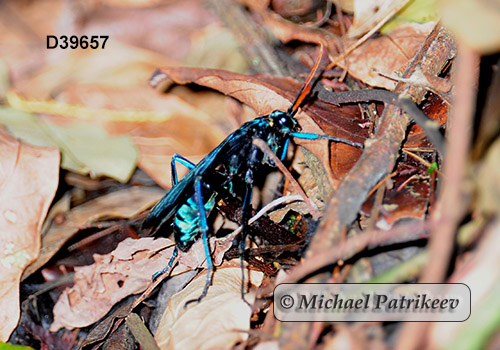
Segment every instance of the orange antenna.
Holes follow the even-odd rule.
[[[303,86],[294,101],[286,113],[292,116],[296,113],[303,102],[310,92],[312,88],[311,82],[318,69],[322,56],[323,56],[324,48],[323,44],[320,44],[320,53],[317,59],[313,68],[309,74]]]

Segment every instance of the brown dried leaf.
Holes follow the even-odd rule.
[[[10,136],[4,129],[0,128],[0,152],[2,156],[0,160],[0,199],[0,240],[2,248],[0,252],[0,262],[2,266],[0,281],[0,341],[7,341],[19,318],[19,283],[24,268],[38,256],[40,248],[40,231],[45,217],[58,185],[60,156],[57,148],[43,148],[35,147],[24,144]]]
[[[424,219],[426,214],[430,199],[431,186],[430,182],[431,180],[426,166],[413,158],[407,156],[407,160],[398,162],[397,169],[398,175],[392,181],[392,187],[386,190],[380,213],[380,217],[386,222],[380,222],[384,228],[386,224],[392,226],[398,220],[413,218],[414,219]],[[371,212],[375,195],[374,193],[363,205],[363,211],[367,214]]]
[[[403,24],[394,29],[390,34],[368,40],[352,53],[347,56],[347,66],[342,60],[338,65],[347,69],[351,75],[364,82],[372,86],[385,88],[389,90],[393,90],[397,82],[381,75],[379,73],[386,75],[391,76],[404,71],[408,64],[420,48],[425,39],[432,30],[435,24],[432,21],[424,24]]]
[[[151,282],[151,276],[165,266],[171,257],[174,247],[161,250],[150,258],[150,251],[172,243],[169,239],[161,238],[156,240],[151,237],[137,240],[127,239],[120,243],[112,253],[105,255],[94,254],[95,264],[75,268],[74,285],[63,292],[53,309],[54,321],[49,330],[56,331],[63,327],[70,329],[87,326],[98,320],[106,314],[116,302],[131,294],[136,294],[144,291]]]
[[[129,295],[143,292],[152,282],[152,275],[161,270],[168,264],[174,250],[173,243],[170,239],[146,237],[137,240],[129,238],[121,242],[113,252],[105,255],[94,254],[95,264],[75,268],[74,286],[65,290],[54,307],[54,322],[51,326],[51,331],[56,331],[63,327],[69,329],[88,326],[101,318],[119,301]],[[206,258],[202,240],[198,240],[188,252],[178,251],[179,262],[172,271],[171,275],[179,274],[189,270],[206,266]],[[215,254],[214,265],[220,265],[224,253],[232,245],[221,243],[216,244],[212,238],[211,247],[217,246]],[[155,250],[159,251],[152,255]]]
[[[26,76],[39,69],[48,61],[53,50],[47,50],[45,44],[45,36],[55,33],[55,19],[61,14],[62,2],[58,1],[40,1],[27,3],[27,2],[11,0],[9,1],[3,1],[1,7],[2,20],[0,20],[0,56],[4,62],[8,65],[11,79],[14,83]]]
[[[447,121],[449,105],[443,100],[434,94],[430,94],[427,98],[423,103],[422,111],[426,114],[429,119],[436,121],[442,127]],[[404,144],[404,147],[425,147],[428,145],[426,137],[427,135],[419,125],[415,123],[411,127],[408,133],[408,137]]]
[[[160,322],[155,338],[161,349],[232,349],[235,344],[246,340],[250,329],[251,308],[241,299],[241,270],[237,268],[219,268],[214,273],[212,286],[208,290],[207,296],[198,304],[192,303],[187,308],[183,307],[187,301],[198,298],[202,291],[206,281],[204,272],[182,291],[173,296],[170,300],[167,309]],[[263,276],[262,272],[251,271],[250,280],[254,285],[259,286],[262,281]],[[255,297],[253,293],[248,293],[244,297],[252,304]],[[248,281],[248,275],[244,278]]]
[[[42,250],[40,255],[37,260],[30,265],[26,270],[23,277],[25,277],[36,271],[52,258],[69,239],[81,229],[94,222],[107,218],[129,218],[134,216],[149,208],[164,195],[164,192],[156,188],[138,187],[131,187],[126,189],[118,191],[108,194],[87,202],[67,212],[62,223],[53,222],[49,230],[42,238]]]

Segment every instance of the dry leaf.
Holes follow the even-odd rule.
[[[88,326],[101,318],[119,301],[129,295],[142,292],[151,284],[153,274],[163,269],[169,262],[174,249],[174,244],[170,239],[149,237],[136,240],[129,238],[121,242],[113,252],[105,255],[94,254],[95,264],[75,268],[74,286],[65,290],[54,307],[54,322],[51,326],[51,331],[55,331],[63,327],[69,329]],[[175,275],[197,268],[206,266],[206,258],[202,240],[197,240],[188,252],[178,251],[179,261],[170,274]],[[215,251],[214,265],[219,265],[225,252],[231,247],[231,242],[216,242],[212,237],[210,245]],[[153,254],[154,250],[160,250]]]
[[[63,125],[54,124],[49,120],[40,119],[34,115],[26,113],[10,108],[1,108],[0,121],[10,132],[24,141],[37,146],[58,146],[62,154],[61,168],[69,170],[84,175],[88,174],[92,177],[107,176],[115,179],[123,183],[127,182],[136,167],[137,151],[130,137],[126,135],[116,136],[110,136],[99,125],[79,122]],[[106,152],[101,151],[106,148]]]
[[[183,307],[187,301],[198,298],[203,290],[206,280],[206,276],[203,272],[183,290],[171,298],[158,328],[155,338],[161,349],[181,349],[185,350],[194,349],[232,349],[234,345],[247,339],[250,326],[251,307],[241,299],[241,270],[237,268],[220,268],[215,271],[213,278],[213,283],[208,290],[207,296],[199,303],[192,303],[187,308]],[[262,282],[263,274],[259,272],[251,271],[250,281],[257,286]],[[244,298],[252,304],[255,297],[253,293],[247,293]],[[248,274],[246,278],[248,282]]]
[[[22,143],[8,134],[5,130],[0,128],[0,192],[0,240],[1,244],[0,257],[2,272],[0,279],[0,341],[6,341],[17,324],[19,316],[19,283],[24,268],[38,256],[40,248],[40,231],[45,217],[58,185],[60,156],[57,148],[38,148]]]
[[[130,218],[153,206],[165,193],[157,188],[137,187],[131,187],[126,189],[114,192],[94,199],[74,208],[65,214],[63,223],[57,223],[53,222],[49,230],[42,238],[42,250],[39,258],[28,267],[25,272],[26,277],[41,267],[52,258],[69,239],[81,229],[99,220],[110,218]]]
[[[420,48],[425,39],[432,30],[435,24],[432,22],[422,24],[403,24],[394,29],[390,34],[376,38],[367,41],[347,57],[347,66],[342,60],[338,65],[347,69],[352,76],[372,86],[385,88],[389,90],[393,90],[397,82],[381,75],[379,73],[390,76],[403,72],[408,64]]]
[[[213,119],[203,108],[198,108],[188,103],[185,99],[172,94],[161,96],[149,86],[134,86],[125,88],[95,84],[76,84],[65,90],[58,98],[72,105],[80,105],[88,108],[89,115],[94,118],[94,123],[101,123],[106,130],[112,134],[128,134],[132,136],[133,140],[139,151],[139,166],[161,186],[168,189],[171,185],[171,179],[170,162],[173,154],[178,153],[196,163],[206,154],[218,145],[226,135],[218,125],[222,122]],[[106,120],[102,114],[96,113],[95,109],[103,109],[115,111],[138,111],[134,119],[122,119]],[[57,118],[51,117],[50,119],[62,123],[67,122],[68,118]],[[147,111],[148,115],[141,116],[141,111]],[[181,174],[184,169],[179,167]]]
[[[35,75],[15,85],[15,91],[27,99],[42,100],[49,100],[52,96],[56,96],[63,90],[75,84],[90,84],[95,83],[115,87],[146,86],[149,77],[156,67],[174,62],[158,54],[142,49],[126,46],[117,42],[109,42],[104,50],[86,50],[80,49],[67,51],[64,57],[60,57],[47,65]]]
[[[95,322],[104,316],[110,310],[113,305],[128,295],[140,293],[145,290],[152,280],[152,275],[166,266],[171,257],[174,247],[166,248],[149,257],[151,251],[165,246],[172,245],[172,241],[164,238],[156,239],[150,237],[137,240],[128,238],[121,242],[113,252],[105,255],[94,254],[95,264],[75,268],[74,286],[65,290],[54,307],[54,321],[49,330],[56,331],[63,327],[70,329],[87,326]]]

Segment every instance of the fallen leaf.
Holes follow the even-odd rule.
[[[13,85],[13,89],[20,95],[27,99],[42,101],[46,101],[57,95],[65,89],[74,84],[100,84],[117,87],[141,85],[145,86],[149,77],[156,67],[176,63],[161,55],[147,50],[128,46],[112,40],[106,44],[105,50],[89,50],[79,49],[67,51],[64,56],[55,58],[41,70],[35,74]]]
[[[0,24],[0,56],[4,62],[8,65],[11,80],[14,84],[21,79],[31,74],[46,64],[53,50],[47,50],[45,44],[45,36],[54,33],[54,20],[61,14],[62,2],[58,1],[41,1],[34,3],[27,3],[20,1],[2,1],[1,13],[2,17]]]
[[[172,241],[168,239],[147,237],[148,238],[134,239],[128,238],[121,242],[113,252],[105,255],[94,254],[95,264],[75,268],[74,285],[63,292],[53,309],[54,315],[54,321],[50,328],[51,331],[56,331],[62,328],[71,329],[90,325],[106,315],[113,305],[127,296],[143,292],[152,282],[153,274],[163,269],[169,262],[174,249]],[[170,274],[174,275],[206,265],[206,259],[202,240],[198,240],[188,252],[179,251],[179,261]],[[215,265],[219,265],[224,252],[220,250],[220,245],[216,245],[219,249],[216,253],[219,258],[214,260]],[[215,247],[214,239],[211,239],[211,247]],[[229,244],[226,249],[230,248]],[[160,250],[152,254],[156,250]]]
[[[183,290],[172,297],[158,327],[155,339],[161,349],[182,349],[186,350],[193,349],[232,349],[235,344],[246,340],[250,329],[250,318],[252,311],[250,307],[241,297],[241,268],[218,268],[213,275],[213,283],[210,287],[206,296],[200,303],[192,303],[186,309],[184,306],[186,302],[199,297],[205,285],[206,276],[203,272]],[[262,281],[263,276],[262,272],[251,271],[250,280],[254,285],[259,286]],[[248,293],[244,295],[248,302],[253,303],[255,297],[254,293]],[[248,281],[249,275],[244,278]]]
[[[0,152],[2,156],[0,160],[0,214],[0,240],[2,248],[0,252],[0,261],[2,268],[0,281],[0,341],[6,341],[16,326],[19,318],[19,284],[24,268],[38,256],[40,248],[40,231],[45,217],[58,185],[60,155],[56,148],[40,148],[27,145],[9,135],[4,129],[0,128]]]
[[[24,275],[27,276],[36,271],[52,258],[68,240],[81,229],[99,220],[113,218],[130,218],[138,214],[151,207],[164,195],[164,191],[155,188],[141,187],[131,187],[126,189],[114,192],[89,201],[72,209],[65,214],[63,222],[59,223],[53,222],[49,230],[42,238],[42,248],[40,256],[26,270]]]
[[[25,141],[34,145],[51,146],[57,146],[61,150],[62,156],[61,167],[83,175],[88,174],[92,177],[107,176],[115,179],[123,183],[127,182],[135,169],[138,155],[131,138],[127,136],[109,136],[101,127],[91,124],[75,123],[62,126],[39,118],[33,115],[2,107],[0,111],[0,123],[4,124],[11,133]]]
[[[410,24],[402,24],[393,30],[390,34],[378,37],[367,41],[346,57],[347,65],[342,61],[337,64],[341,67],[347,69],[352,76],[362,81],[371,86],[385,88],[389,90],[393,90],[397,82],[381,75],[391,76],[403,71],[420,48],[422,44],[435,25],[434,21],[423,24],[412,23]],[[349,46],[348,42],[345,46]]]
[[[424,219],[427,212],[430,199],[431,184],[430,183],[431,179],[427,172],[428,168],[423,164],[408,156],[407,159],[398,163],[396,170],[398,174],[392,179],[392,187],[386,190],[380,211],[380,217],[384,219],[386,224],[391,226],[399,220],[410,219]],[[368,214],[372,211],[373,201],[376,198],[374,193],[363,205],[363,211]]]
[[[162,1],[158,6],[150,6],[137,9],[132,7],[128,9],[105,6],[99,6],[87,16],[83,34],[90,35],[94,33],[113,33],[112,39],[136,47],[144,48],[159,53],[178,63],[183,62],[188,54],[192,44],[188,38],[199,30],[217,21],[216,17],[205,5],[202,0],[184,0],[182,1]],[[162,32],[162,35],[155,35]]]
[[[153,274],[165,267],[171,257],[174,247],[163,249],[150,257],[150,251],[169,245],[173,242],[164,238],[156,239],[150,237],[137,240],[131,239],[126,239],[120,243],[114,251],[105,255],[94,254],[95,264],[75,268],[74,285],[70,288],[65,289],[53,309],[54,321],[50,327],[50,331],[56,331],[63,327],[70,330],[74,328],[88,326],[103,317],[112,307],[116,303],[129,295],[139,293],[145,290],[152,281]]]
[[[170,162],[173,155],[177,152],[195,163],[219,144],[225,136],[224,130],[219,125],[229,124],[227,119],[220,121],[211,116],[219,114],[221,101],[214,103],[213,93],[205,105],[212,103],[218,107],[217,112],[213,114],[206,111],[206,105],[195,106],[186,101],[190,96],[179,97],[172,94],[161,96],[149,86],[122,87],[106,86],[95,84],[77,84],[69,87],[59,95],[59,99],[71,105],[84,106],[87,110],[94,123],[98,123],[113,135],[130,134],[139,152],[138,165],[162,187],[167,188],[171,187],[171,179]],[[114,111],[118,117],[112,120],[103,118],[99,113],[100,109]],[[121,111],[138,111],[129,115],[134,119],[119,118]],[[68,118],[53,117],[48,118],[56,123],[67,123]],[[180,168],[180,176],[184,169]]]
[[[194,32],[191,36],[191,46],[189,51],[183,61],[183,65],[187,66],[203,68],[222,69],[234,72],[245,73],[248,69],[248,64],[240,49],[239,45],[231,31],[218,23],[213,24]]]

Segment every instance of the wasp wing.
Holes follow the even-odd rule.
[[[174,215],[178,210],[194,193],[194,182],[197,177],[204,177],[211,173],[225,161],[235,154],[242,151],[242,149],[252,144],[255,129],[262,121],[260,117],[244,124],[237,130],[231,134],[206,156],[176,184],[151,210],[141,226],[144,228],[151,228],[153,233],[156,231]]]

